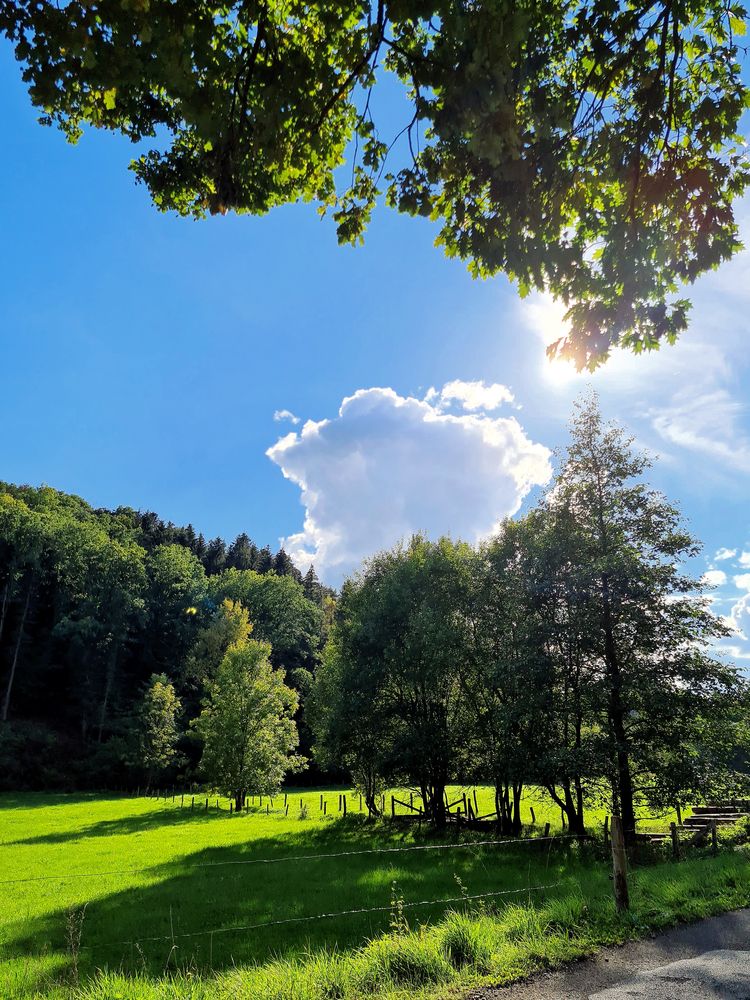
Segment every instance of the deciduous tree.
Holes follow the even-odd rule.
[[[595,709],[609,743],[608,774],[628,842],[635,838],[635,803],[639,793],[649,799],[662,784],[694,785],[698,782],[697,726],[714,721],[741,703],[744,687],[735,668],[710,656],[711,644],[728,633],[725,624],[712,613],[701,592],[701,584],[683,571],[682,562],[699,551],[699,545],[685,529],[678,510],[642,478],[651,462],[633,448],[632,442],[618,426],[605,424],[595,396],[578,403],[571,428],[571,442],[546,504],[570,519],[574,536],[577,600],[583,604],[587,626],[582,638],[586,659],[586,686],[599,703]]]
[[[159,208],[195,216],[232,211],[262,214],[281,204],[310,200],[333,212],[341,242],[360,241],[380,193],[402,212],[433,218],[445,253],[466,260],[475,276],[505,272],[522,289],[548,289],[567,306],[572,333],[552,348],[580,365],[595,365],[617,343],[640,351],[674,339],[687,325],[688,302],[674,291],[739,250],[732,203],[748,183],[747,160],[737,135],[739,119],[747,103],[737,38],[745,29],[745,11],[739,0],[618,4],[605,0],[523,0],[517,3],[403,0],[355,0],[174,3],[170,0],[69,0],[1,0],[0,28],[11,40],[42,122],[58,125],[73,142],[87,123],[152,145],[130,165]],[[374,91],[388,72],[400,81],[407,100],[403,123],[385,119]],[[348,156],[351,170],[336,172]]]
[[[181,703],[172,684],[166,674],[152,676],[144,693],[139,713],[139,738],[140,762],[146,772],[148,786],[174,763],[177,757],[177,743],[179,735],[177,721],[181,708]]]
[[[207,780],[233,798],[236,810],[241,810],[249,793],[271,794],[277,790],[288,771],[301,769],[305,760],[297,755],[298,736],[293,717],[297,706],[297,694],[285,685],[282,672],[270,665],[270,644],[249,640],[228,650],[213,681],[209,682],[204,707],[194,726],[204,743],[200,767]]]

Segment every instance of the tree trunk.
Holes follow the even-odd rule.
[[[612,712],[611,717],[616,746],[618,789],[625,844],[629,847],[635,843],[636,824],[634,806],[634,797],[629,757],[627,750],[625,728],[624,724],[625,712],[619,708]]]
[[[9,676],[6,687],[2,710],[2,722],[7,721],[9,710],[11,695],[17,668],[20,649],[24,634],[24,629],[28,613],[33,587],[33,580],[29,585],[26,596],[26,599],[19,627]]]
[[[632,846],[635,842],[635,819],[633,787],[625,727],[626,711],[622,701],[622,683],[611,617],[609,583],[608,577],[605,572],[601,577],[602,584],[605,650],[605,662],[607,670],[609,703],[608,712],[616,757],[617,783],[624,837],[626,846]]]
[[[546,785],[547,790],[551,797],[561,809],[567,819],[568,826],[570,833],[581,836],[585,834],[583,810],[582,790],[580,779],[576,776],[574,784],[576,796],[574,800],[570,779],[559,782],[564,794],[562,799],[558,793],[557,788],[553,785]]]
[[[447,821],[445,799],[446,782],[442,780],[435,780],[425,790],[428,796],[424,801],[426,815],[436,828],[442,828],[446,826]]]
[[[523,783],[513,784],[513,803],[512,828],[512,832],[514,836],[519,836],[522,828],[521,815],[521,802],[523,787]]]
[[[576,796],[576,801],[579,827],[575,832],[585,835],[584,809],[583,798],[583,789],[580,776],[576,774],[574,781]]]
[[[234,800],[235,812],[241,812],[243,809],[245,804],[246,794],[245,790],[239,790],[234,793]]]
[[[497,824],[499,832],[505,836],[512,836],[514,832],[513,829],[513,820],[511,804],[510,789],[508,782],[503,779],[495,781],[495,801],[497,816]]]
[[[10,580],[7,580],[3,592],[3,597],[2,604],[0,607],[0,645],[1,645],[7,613],[7,609],[9,601],[10,591]]]
[[[101,744],[104,724],[106,720],[107,710],[116,667],[118,652],[118,644],[115,642],[107,662],[105,688],[100,711],[97,741]]]
[[[374,768],[364,767],[361,773],[361,785],[363,792],[363,796],[368,812],[368,818],[375,818],[380,814],[377,805],[377,788],[378,776]]]

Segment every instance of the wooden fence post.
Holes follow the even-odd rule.
[[[681,807],[679,802],[677,802],[676,807],[677,819],[678,825],[682,826],[682,816]]]
[[[718,852],[717,824],[715,819],[711,825],[711,847],[713,856],[717,856]]]
[[[395,815],[395,799],[393,795],[391,795],[391,812],[393,818]]]
[[[550,828],[550,824],[551,823],[547,822],[544,828],[543,837],[546,838],[549,836]]]
[[[670,826],[670,831],[672,846],[672,857],[674,861],[679,861],[680,857],[680,852],[679,837],[677,827],[675,823],[671,821]]]
[[[347,813],[347,804],[346,795],[344,795],[343,798],[343,816],[346,817]]]
[[[619,913],[629,909],[629,896],[627,880],[627,858],[622,820],[619,816],[613,815],[611,821],[611,833],[613,868],[613,884],[616,907]]]

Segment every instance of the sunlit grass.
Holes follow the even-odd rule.
[[[0,913],[0,997],[72,997],[74,972],[70,928],[82,919],[77,971],[86,1000],[267,996],[281,1000],[386,995],[478,980],[485,975],[501,981],[547,962],[560,961],[639,929],[639,919],[654,925],[748,900],[747,866],[736,857],[639,871],[634,879],[635,916],[623,923],[614,916],[608,872],[601,850],[569,843],[382,853],[323,858],[318,855],[429,844],[435,837],[413,824],[369,823],[359,811],[359,797],[349,792],[347,818],[339,812],[339,790],[325,791],[326,815],[320,811],[320,790],[293,793],[274,800],[273,810],[255,802],[248,814],[230,816],[228,801],[211,797],[208,813],[203,797],[181,801],[76,795],[0,796]],[[529,825],[533,806],[537,827],[525,832],[538,836],[549,821],[552,833],[561,833],[559,809],[536,793],[524,803],[523,820]],[[476,903],[409,907],[408,903],[511,890],[514,894]],[[380,906],[378,912],[260,927],[271,921]],[[398,933],[392,933],[392,893],[406,904]],[[476,789],[480,812],[491,810],[491,789]],[[266,865],[243,863],[310,855],[313,859]],[[600,834],[603,815],[590,815],[591,828]],[[457,838],[451,829],[442,842]]]

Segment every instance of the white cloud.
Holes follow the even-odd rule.
[[[735,631],[740,639],[747,641],[750,636],[750,592],[740,598],[734,605],[727,622]]]
[[[750,591],[750,574],[744,574],[740,575],[736,575],[733,579],[735,584],[739,589],[744,590]]]
[[[716,561],[722,561],[734,558],[737,553],[737,549],[730,549],[722,546],[715,554],[714,559]]]
[[[474,541],[490,533],[501,517],[515,513],[531,487],[547,482],[551,474],[549,449],[531,441],[515,417],[490,417],[483,413],[456,415],[441,411],[441,392],[423,400],[401,396],[389,388],[361,389],[343,400],[337,416],[329,420],[307,421],[299,432],[290,432],[266,452],[288,478],[299,486],[306,511],[303,530],[283,540],[284,547],[301,567],[312,561],[329,582],[337,583],[367,556],[421,529],[433,537],[447,533]]]
[[[750,650],[747,649],[736,644],[728,643],[730,644],[722,644],[717,647],[718,651],[731,660],[750,660]]]
[[[668,406],[651,409],[649,413],[654,428],[666,441],[692,451],[701,453],[725,465],[742,472],[750,472],[750,440],[740,428],[741,419],[745,411],[744,404],[733,398],[726,389],[718,388],[709,391],[696,393],[692,388],[674,394]]]
[[[465,411],[493,411],[499,408],[503,403],[514,403],[514,395],[508,387],[499,383],[486,383],[482,381],[472,381],[454,380],[447,383],[439,390],[431,388],[424,399],[429,402],[437,400],[440,408],[456,400]]]
[[[744,568],[750,568],[750,552],[743,551],[740,555],[738,560],[738,564]]]
[[[273,418],[275,422],[285,421],[289,421],[293,424],[296,425],[300,423],[300,418],[295,415],[294,413],[287,409],[281,409],[274,412]]]
[[[709,586],[720,586],[726,584],[727,580],[727,575],[724,571],[718,570],[710,570],[703,574],[703,581]]]

